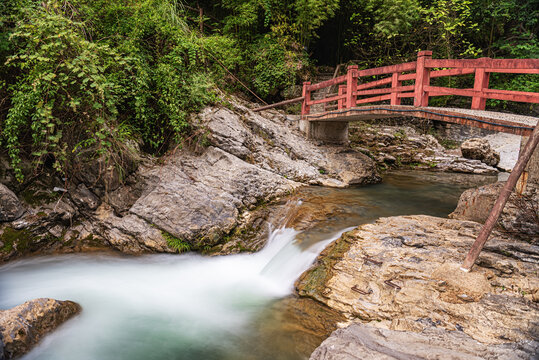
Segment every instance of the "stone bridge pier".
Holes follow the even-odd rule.
[[[349,123],[348,121],[317,121],[299,120],[299,129],[304,133],[308,139],[318,141],[325,143],[338,144],[344,144],[348,143]]]

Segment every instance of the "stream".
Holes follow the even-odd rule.
[[[267,317],[267,309],[278,301],[292,294],[295,281],[312,263],[325,246],[353,227],[385,216],[415,214],[424,214],[445,217],[454,209],[460,195],[465,189],[496,181],[496,177],[471,175],[400,171],[385,175],[383,184],[347,189],[334,189],[319,187],[307,187],[301,190],[294,199],[289,211],[320,212],[320,217],[302,231],[284,227],[273,229],[266,247],[258,253],[213,257],[205,257],[197,254],[167,255],[161,254],[136,257],[107,254],[76,254],[27,258],[0,266],[0,309],[7,309],[31,299],[42,297],[72,300],[82,305],[83,312],[48,336],[23,359],[117,360],[124,359],[306,359],[312,350],[299,349],[292,344],[277,344],[285,336],[265,337],[257,333],[266,326],[276,327]]]

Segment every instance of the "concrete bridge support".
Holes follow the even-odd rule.
[[[349,121],[312,121],[300,120],[299,125],[301,131],[305,133],[307,138],[313,140],[320,141],[324,143],[343,144],[348,143]]]

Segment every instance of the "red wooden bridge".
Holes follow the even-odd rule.
[[[383,67],[361,70],[354,65],[348,67],[347,74],[315,84],[304,82],[302,97],[263,107],[255,110],[262,110],[287,103],[302,102],[301,120],[312,124],[302,126],[309,137],[316,138],[333,127],[339,132],[347,131],[347,126],[339,126],[334,122],[346,122],[368,119],[404,116],[410,116],[466,125],[497,131],[529,136],[537,122],[537,118],[503,114],[492,112],[484,112],[487,99],[492,99],[531,103],[539,103],[539,93],[493,89],[489,89],[489,78],[491,73],[539,74],[539,59],[493,59],[489,58],[469,59],[432,59],[432,51],[420,51],[416,61]],[[429,98],[450,95],[471,97],[471,109],[429,108]],[[473,88],[462,89],[430,85],[432,79],[473,74],[475,78]],[[321,99],[313,99],[312,93],[319,91],[329,93],[332,88],[338,91]],[[402,105],[401,101],[406,98],[413,98],[413,105]],[[324,111],[312,113],[315,106]],[[318,131],[314,128],[315,124],[322,128]],[[374,77],[378,78],[373,81],[365,81]],[[321,122],[332,122],[331,126]],[[344,137],[341,133],[336,139]]]
[[[507,100],[516,102],[539,103],[539,93],[489,89],[489,78],[491,73],[539,74],[539,59],[493,59],[489,58],[450,60],[446,59],[432,59],[432,51],[420,51],[416,61],[371,69],[360,70],[354,65],[348,67],[347,74],[315,84],[306,81],[303,86],[302,107],[301,119],[308,121],[346,121],[399,116],[410,116],[466,125],[521,135],[530,135],[538,119],[526,117],[512,116],[510,120],[495,113],[476,111],[485,109],[487,99]],[[450,95],[472,97],[471,110],[436,108],[429,107],[429,98]],[[431,79],[472,74],[475,78],[473,88],[464,89],[436,86],[431,85]],[[339,88],[337,93],[317,100],[312,100],[312,92],[335,87]],[[324,111],[320,113],[311,113],[312,105],[323,104]],[[413,98],[413,106],[400,105],[403,98]],[[382,106],[361,106],[361,104],[386,103]],[[366,82],[362,79],[371,79],[378,76],[377,80]]]

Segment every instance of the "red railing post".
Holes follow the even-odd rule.
[[[303,100],[302,106],[301,115],[308,115],[310,112],[310,107],[309,103],[311,99],[311,93],[309,89],[311,82],[304,82],[303,84],[303,88],[302,95],[304,99]]]
[[[392,78],[391,87],[392,88],[390,102],[391,105],[399,105],[401,104],[401,100],[398,96],[398,92],[394,89],[401,86],[402,82],[398,80],[399,73],[397,72],[396,72],[392,74]]]
[[[483,89],[487,89],[489,85],[489,77],[490,73],[486,72],[484,67],[479,67],[475,69],[474,91],[479,91],[481,95],[472,97],[472,102],[471,109],[484,110],[486,105],[486,94]],[[482,58],[485,63],[489,62],[490,58]]]
[[[339,85],[338,90],[338,95],[340,96],[345,94],[346,92],[346,85]],[[342,99],[342,98],[338,100],[338,110],[343,109],[345,106],[345,99]]]
[[[432,55],[432,51],[425,50],[427,51],[419,51],[416,64],[416,74],[414,94],[414,106],[428,106],[428,93],[424,91],[424,86],[430,84],[430,69],[425,67],[425,60],[431,59]]]
[[[355,106],[357,97],[354,93],[357,91],[358,69],[358,65],[350,65],[347,69],[346,95],[346,105],[345,103],[346,108],[351,108]]]

